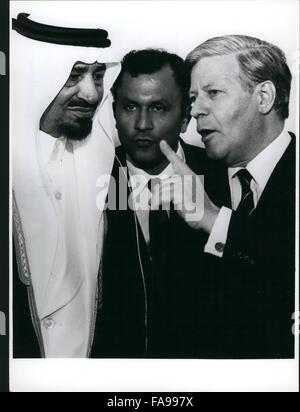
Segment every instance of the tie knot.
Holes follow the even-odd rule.
[[[241,169],[236,173],[236,177],[237,175],[239,179],[241,183],[242,184],[246,184],[250,187],[251,182],[253,178],[249,171],[246,169]]]
[[[237,178],[238,177],[241,184],[242,190],[242,200],[250,191],[251,193],[251,182],[253,178],[249,171],[246,169],[240,169],[236,174]]]

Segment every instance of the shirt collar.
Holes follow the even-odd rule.
[[[58,161],[62,160],[64,153],[67,139],[62,137],[63,138],[56,138],[40,130],[38,137],[39,141],[39,145],[42,155],[45,164],[47,164],[54,161]]]
[[[257,185],[258,185],[261,191],[263,191],[271,175],[277,164],[283,155],[291,141],[291,137],[287,131],[283,130],[281,134],[252,160],[248,164],[246,168],[249,171]],[[234,178],[237,172],[243,168],[240,167],[233,168],[229,168],[228,173],[229,179]]]
[[[139,187],[144,189],[148,184],[149,180],[154,179],[159,179],[163,180],[168,178],[174,175],[174,170],[172,165],[170,164],[158,175],[151,175],[142,169],[136,167],[127,155],[127,165],[130,177],[130,182],[132,187]],[[177,155],[179,158],[185,162],[185,155],[182,147],[179,141]]]

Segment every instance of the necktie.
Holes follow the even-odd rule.
[[[250,173],[247,169],[242,169],[236,173],[236,177],[237,175],[241,184],[242,192],[242,197],[236,212],[239,213],[240,216],[249,217],[255,208],[254,202],[253,193],[251,189],[251,182],[253,178],[252,177]]]
[[[159,209],[161,210],[150,210],[149,215],[149,225],[150,243],[149,248],[152,261],[152,264],[155,269],[164,270],[166,267],[170,236],[170,222],[168,214],[166,210]],[[149,190],[152,192],[155,186],[155,185],[159,184],[159,179],[153,179],[149,181],[148,186]]]

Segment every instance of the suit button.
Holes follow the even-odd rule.
[[[45,328],[45,329],[49,330],[54,328],[55,324],[54,320],[52,318],[48,318],[44,320],[43,325]]]
[[[217,252],[223,253],[224,251],[225,245],[223,243],[219,242],[215,244],[215,248]]]
[[[58,191],[55,195],[55,197],[57,200],[61,200],[62,196],[63,195],[59,192]]]

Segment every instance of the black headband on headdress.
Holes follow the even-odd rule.
[[[39,41],[61,45],[78,46],[101,48],[106,48],[111,45],[111,41],[107,38],[108,34],[107,30],[97,29],[88,29],[66,28],[46,25],[35,22],[27,18],[31,15],[24,13],[20,13],[16,19],[12,19],[12,28],[22,35],[29,38]]]

